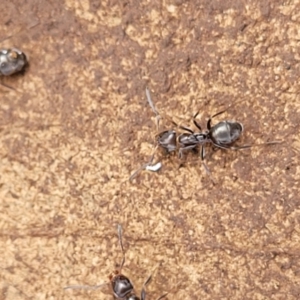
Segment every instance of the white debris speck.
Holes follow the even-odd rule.
[[[160,170],[162,166],[161,162],[159,162],[154,165],[150,165],[146,166],[146,170],[154,172],[156,172]]]

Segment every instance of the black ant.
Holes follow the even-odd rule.
[[[24,53],[21,51],[15,48],[10,48],[12,49],[1,49],[0,52],[0,74],[6,76],[12,75],[23,70],[27,63],[27,59]]]
[[[149,168],[152,164],[154,158],[154,154],[158,146],[165,149],[168,154],[177,150],[178,150],[179,158],[183,158],[183,153],[188,150],[194,150],[200,146],[200,154],[202,163],[207,173],[210,175],[210,171],[204,162],[205,154],[205,143],[212,143],[215,147],[223,149],[229,149],[236,150],[249,148],[254,145],[231,146],[241,135],[243,131],[243,126],[240,122],[228,120],[222,121],[212,126],[211,122],[213,118],[225,112],[226,110],[222,111],[217,113],[210,117],[207,122],[207,128],[204,132],[196,119],[199,113],[199,110],[193,117],[193,123],[199,130],[199,132],[195,132],[191,129],[187,127],[179,125],[172,121],[173,125],[187,132],[181,134],[177,137],[176,131],[172,129],[159,133],[156,138],[157,145],[152,156],[151,157],[149,162],[137,170],[130,178],[131,181],[141,170],[146,169],[156,171],[156,169]],[[156,116],[157,122],[157,129],[159,126],[160,116],[153,103],[151,98],[150,91],[146,87],[146,96],[149,104]],[[260,145],[267,145],[281,143],[281,141],[271,141]]]
[[[118,237],[123,256],[123,258],[119,269],[114,271],[109,277],[110,282],[113,294],[116,299],[131,300],[146,300],[146,292],[145,287],[150,281],[152,276],[150,275],[147,279],[143,285],[140,298],[136,294],[133,285],[129,278],[122,274],[121,270],[125,262],[125,255],[122,240],[122,229],[121,225],[118,225]],[[109,283],[105,283],[103,284],[91,287],[87,286],[69,286],[64,289],[79,289],[83,288],[88,289],[92,289],[94,290],[103,287]],[[157,300],[164,299],[167,295],[167,293],[159,297]]]
[[[20,50],[16,48],[12,48],[8,48],[0,49],[0,75],[7,76],[9,76],[17,73],[23,71],[28,64],[28,61],[26,55]],[[37,20],[36,22],[30,26],[25,28],[18,32],[18,34],[26,29],[27,30],[29,30],[35,27],[41,23]],[[9,39],[14,35],[10,35],[0,41],[1,43],[5,40]]]

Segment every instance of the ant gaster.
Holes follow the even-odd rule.
[[[10,48],[12,49],[1,49],[0,52],[0,74],[6,76],[8,76],[16,73],[20,71],[24,68],[27,63],[27,60],[25,54],[21,51],[15,48]]]
[[[125,262],[125,256],[122,239],[122,229],[121,225],[118,225],[118,237],[123,256],[123,258],[119,269],[114,271],[109,277],[110,282],[113,294],[116,299],[129,300],[146,300],[146,293],[145,289],[146,285],[150,282],[152,276],[150,275],[147,279],[143,285],[140,298],[136,294],[133,285],[129,278],[121,273],[121,270]],[[66,289],[77,288],[93,289],[97,289],[108,284],[107,283],[99,285],[93,287],[79,286],[70,286],[64,288]],[[164,299],[167,295],[167,293],[159,297],[157,300]]]

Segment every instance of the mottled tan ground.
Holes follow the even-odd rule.
[[[23,74],[1,79],[2,83],[15,89],[0,86],[0,245],[2,252],[0,259],[0,299],[109,299],[102,291],[64,290],[65,286],[74,284],[93,285],[105,282],[109,273],[117,267],[122,257],[117,240],[117,223],[123,225],[126,260],[123,272],[130,277],[139,291],[145,279],[152,273],[154,278],[148,288],[148,299],[155,299],[164,292],[169,292],[168,299],[277,299],[300,299],[300,253],[299,140],[300,8],[298,1],[155,0],[67,1],[5,1],[1,1],[0,47],[20,47],[29,56],[30,68]],[[218,118],[238,119],[246,129],[239,144],[283,139],[283,144],[238,151],[215,151],[207,148],[207,163],[217,183],[214,187],[205,172],[197,155],[190,154],[182,166],[175,156],[163,157],[163,169],[158,173],[142,172],[131,184],[127,179],[152,153],[156,131],[154,115],[146,101],[145,86],[151,89],[154,102],[160,112],[185,125],[192,126],[192,115],[200,109],[199,119],[204,128],[208,116],[230,106],[227,114]],[[169,127],[163,119],[161,130]]]

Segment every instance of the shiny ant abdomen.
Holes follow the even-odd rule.
[[[23,70],[27,63],[27,59],[24,53],[21,51],[15,48],[10,48],[12,49],[1,49],[0,52],[0,75],[9,76],[14,74]]]

